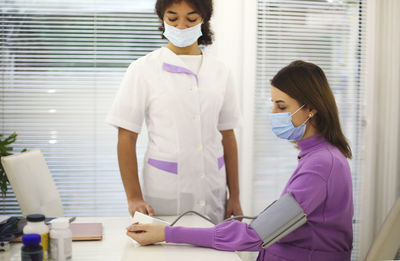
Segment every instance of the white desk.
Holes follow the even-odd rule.
[[[73,260],[94,260],[98,261],[103,260],[111,261],[118,260],[171,260],[175,261],[186,260],[194,261],[198,260],[217,261],[229,260],[230,261],[241,260],[237,254],[233,252],[220,251],[213,249],[204,248],[187,245],[169,244],[163,243],[144,247],[134,244],[126,235],[126,228],[132,220],[128,217],[81,217],[76,219],[75,223],[95,222],[99,222],[103,223],[103,241],[89,241],[73,242]],[[200,227],[208,227],[212,226],[210,223],[196,216],[185,216],[176,224],[177,226]],[[21,243],[17,244],[13,243],[9,252],[0,254],[0,261],[21,261],[20,253]],[[176,217],[160,217],[165,220],[172,221]]]

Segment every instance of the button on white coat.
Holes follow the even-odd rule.
[[[199,204],[200,207],[204,207],[206,203],[205,200],[201,200],[200,199]]]

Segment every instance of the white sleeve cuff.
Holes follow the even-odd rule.
[[[242,121],[238,120],[233,122],[222,123],[218,124],[217,128],[218,128],[219,131],[221,131],[233,129],[239,128],[241,126],[241,122]]]
[[[111,125],[117,128],[120,128],[118,127],[125,129],[139,134],[141,132],[142,126],[142,125],[137,124],[129,122],[127,122],[123,120],[111,117],[107,117],[105,121],[106,123]]]

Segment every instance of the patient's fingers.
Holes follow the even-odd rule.
[[[130,232],[143,232],[147,231],[147,225],[143,224],[140,224],[136,223],[131,225],[126,229]]]
[[[132,224],[127,231],[127,235],[136,240],[139,244],[143,245],[147,245],[159,242],[165,241],[165,227],[164,225],[154,224]]]
[[[129,230],[131,226],[139,224],[139,222],[136,222],[126,227],[127,230]]]

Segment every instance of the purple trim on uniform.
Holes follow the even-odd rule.
[[[194,76],[196,80],[197,85],[198,83],[198,76],[190,70],[186,68],[179,66],[171,64],[170,64],[164,62],[162,66],[163,70],[173,73],[186,73]]]
[[[178,172],[178,164],[175,162],[170,162],[158,160],[150,158],[148,160],[148,164],[152,166],[161,170],[175,174],[179,173]]]
[[[218,159],[218,168],[220,169],[225,165],[224,156],[223,156],[219,158]]]

